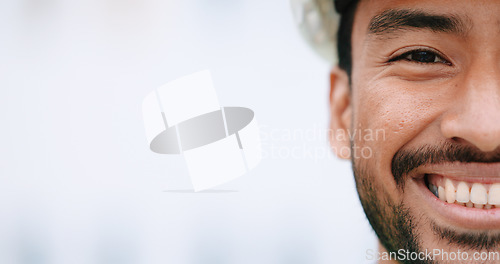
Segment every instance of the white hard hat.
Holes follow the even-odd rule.
[[[337,12],[343,12],[352,0],[290,0],[294,17],[301,33],[304,38],[317,53],[322,57],[334,64],[338,64],[337,45],[337,33],[340,22],[340,14]]]

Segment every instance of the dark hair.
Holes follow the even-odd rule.
[[[337,35],[337,50],[339,61],[339,67],[347,72],[349,79],[351,78],[352,68],[352,45],[351,41],[354,18],[355,13],[358,2],[358,0],[351,2],[347,8],[342,12],[341,17],[340,23]]]

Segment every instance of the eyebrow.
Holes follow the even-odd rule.
[[[370,35],[376,35],[380,36],[400,33],[405,30],[416,30],[425,29],[433,32],[452,33],[460,35],[466,35],[472,25],[470,21],[467,17],[458,17],[460,16],[446,14],[440,15],[429,13],[420,10],[408,9],[390,9],[392,10],[387,10],[372,18],[369,24],[368,33]]]

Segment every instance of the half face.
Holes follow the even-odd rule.
[[[352,142],[338,141],[332,136],[332,144],[337,149],[350,145],[354,171],[359,195],[367,216],[385,248],[390,251],[406,250],[417,251],[466,252],[470,258],[461,263],[500,263],[500,256],[492,254],[485,260],[472,259],[475,252],[500,252],[500,1],[482,0],[399,1],[365,0],[358,4],[354,21],[352,37],[352,73],[350,85],[344,71],[334,70],[332,81],[332,131],[347,130]],[[458,263],[442,256],[435,256],[434,260],[423,263]]]

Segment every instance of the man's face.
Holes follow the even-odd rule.
[[[345,126],[353,136],[351,141],[353,166],[359,195],[368,218],[384,246],[391,251],[402,249],[417,251],[440,249],[446,252],[467,252],[471,258],[474,252],[500,251],[500,1],[484,0],[441,0],[397,1],[366,0],[359,3],[356,11],[352,34],[352,71],[350,93],[333,92],[332,104],[341,103],[332,113],[334,130]],[[437,257],[435,263],[448,263]],[[338,84],[333,84],[333,89],[338,89]],[[385,134],[376,133],[383,130]]]

